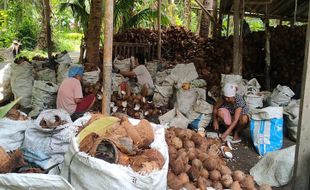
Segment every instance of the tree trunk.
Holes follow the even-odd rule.
[[[50,1],[48,0],[43,0],[41,1],[42,11],[42,28],[38,41],[37,45],[37,49],[47,49],[48,51],[48,55],[49,59],[51,58],[52,50],[51,31],[50,21],[51,13]]]
[[[91,2],[91,6],[89,19],[87,32],[86,47],[86,58],[87,62],[86,64],[90,66],[93,65],[98,65],[100,61],[99,55],[100,37],[102,18],[103,10],[102,12],[103,6],[103,1],[101,0],[92,0]]]
[[[184,13],[185,26],[189,29],[190,29],[191,21],[191,0],[184,0],[184,10],[185,8]]]
[[[203,11],[202,12],[201,20],[200,24],[199,35],[204,38],[208,38],[209,37],[210,25],[211,20],[209,16]],[[212,4],[213,0],[204,0],[203,4],[206,9],[208,10],[212,10]]]

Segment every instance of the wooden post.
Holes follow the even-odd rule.
[[[297,141],[295,159],[294,176],[293,183],[293,190],[308,190],[310,187],[309,181],[310,179],[310,142],[309,144],[310,136],[310,129],[309,125],[310,121],[310,95],[309,97],[310,91],[310,10],[309,8],[308,19],[308,25],[306,42],[305,53],[305,58],[303,70],[302,93],[301,99],[301,103],[299,117],[299,122],[297,136]]]
[[[269,20],[270,19],[266,18],[265,23],[265,34],[266,38],[265,47],[265,70],[266,82],[265,80],[266,89],[269,90],[271,89],[270,82],[270,73],[271,61],[270,52],[270,39],[269,24]]]
[[[233,73],[236,74],[241,75],[240,59],[240,0],[234,0],[234,28],[233,45]]]
[[[161,0],[158,0],[158,53],[157,51],[158,55],[158,59],[161,60]]]
[[[230,14],[228,14],[227,17],[228,17],[227,20],[227,26],[226,37],[228,38],[229,37],[230,23]]]
[[[103,64],[103,90],[102,109],[102,113],[105,115],[109,115],[110,113],[111,86],[112,60],[113,40],[113,17],[114,1],[109,0],[105,0],[105,4],[104,23],[104,43]]]

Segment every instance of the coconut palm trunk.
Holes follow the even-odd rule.
[[[200,25],[199,35],[204,38],[208,38],[209,37],[210,25],[211,20],[209,16],[203,11],[202,12],[202,13]],[[213,0],[204,0],[203,3],[204,7],[208,8],[206,9],[209,10],[210,10],[211,4]]]
[[[92,0],[91,2],[91,6],[89,19],[87,31],[86,48],[86,65],[98,65],[100,60],[99,56],[100,38],[101,26],[102,22],[103,10],[102,12],[103,6],[103,1],[101,0]]]

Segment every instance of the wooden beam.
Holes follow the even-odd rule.
[[[240,53],[240,0],[234,0],[234,28],[233,45],[233,73],[236,74],[241,75],[242,72],[241,71],[240,58],[241,60]]]
[[[271,65],[270,48],[270,39],[269,24],[269,20],[268,15],[266,15],[266,19],[264,20],[265,28],[265,35],[266,39],[265,44],[265,85],[267,90],[269,90],[271,89],[270,84],[270,71]]]
[[[110,111],[111,91],[112,91],[111,86],[111,81],[112,75],[111,77],[112,69],[112,61],[113,41],[113,17],[114,1],[109,0],[105,0],[104,24],[104,43],[103,64],[103,90],[102,109],[102,113],[106,115],[110,115]]]
[[[221,29],[220,25],[219,27],[215,19],[211,14],[203,5],[199,0],[195,0],[195,1],[200,7],[211,19],[211,20],[215,25],[216,26],[220,29]]]
[[[305,53],[305,58],[303,71],[302,90],[301,103],[299,117],[299,122],[297,136],[297,143],[296,148],[295,161],[293,185],[293,190],[308,190],[310,187],[309,181],[310,179],[310,129],[309,125],[310,123],[310,81],[310,10],[309,8],[308,19],[308,25],[306,42]]]
[[[158,0],[158,37],[159,35],[158,42],[158,59],[161,60],[161,0]]]

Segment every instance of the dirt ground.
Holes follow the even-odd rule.
[[[228,161],[228,164],[232,170],[241,170],[247,173],[249,173],[250,169],[259,161],[261,157],[260,156],[255,150],[251,140],[250,133],[250,131],[251,130],[247,129],[243,131],[242,136],[242,142],[238,144],[235,144],[234,147],[235,150],[233,150],[234,159],[232,161]],[[283,148],[285,148],[291,146],[295,144],[296,143],[287,138],[284,138],[283,144]],[[292,185],[290,182],[288,185],[281,187],[277,188],[273,188],[273,190],[290,190],[292,189]]]

